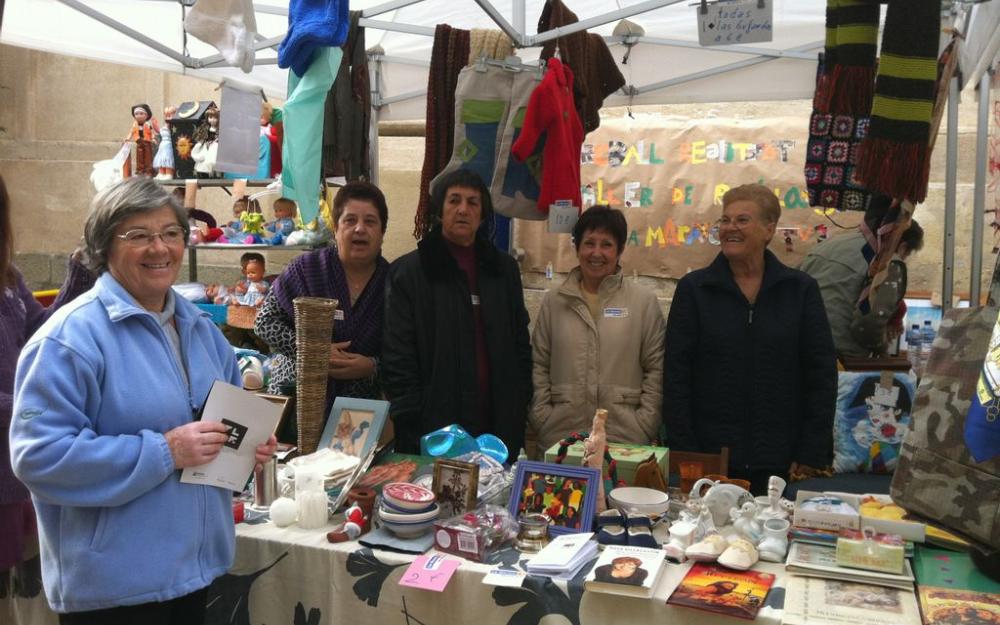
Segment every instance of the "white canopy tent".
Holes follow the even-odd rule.
[[[689,0],[564,0],[581,22],[539,34],[535,26],[546,0],[351,0],[351,9],[361,10],[372,59],[375,120],[423,118],[427,75],[435,24],[443,23],[462,28],[501,28],[511,37],[525,62],[537,59],[540,45],[556,36],[583,29],[605,35],[614,56],[620,60],[632,43],[628,64],[622,67],[627,86],[606,101],[607,105],[808,99],[814,91],[816,56],[824,42],[825,0],[773,0],[773,41],[749,46],[701,47],[697,41],[696,10]],[[0,43],[111,62],[166,70],[212,79],[230,78],[260,86],[267,94],[284,98],[287,73],[277,67],[276,50],[287,29],[287,0],[257,0],[254,4],[258,34],[256,65],[250,75],[228,66],[212,47],[183,33],[183,17],[195,0],[5,0]],[[978,298],[985,186],[989,82],[1000,48],[1000,0],[943,0],[943,10],[965,36],[960,56],[960,76],[980,85],[979,130],[975,197],[972,296]],[[958,78],[953,83],[949,111],[943,300],[951,302],[953,261],[957,147],[957,99],[960,86]],[[611,36],[615,24],[628,17],[646,30],[639,39]]]

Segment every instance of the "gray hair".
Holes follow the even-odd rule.
[[[93,199],[84,228],[84,252],[86,257],[84,263],[90,270],[98,274],[104,273],[108,267],[108,255],[118,226],[133,215],[152,212],[165,207],[172,208],[179,223],[185,229],[185,246],[189,229],[186,211],[176,199],[162,186],[148,177],[136,176],[117,183],[99,192]]]

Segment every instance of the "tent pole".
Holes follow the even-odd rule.
[[[527,39],[526,22],[526,17],[525,0],[513,0],[512,7],[512,13],[513,27],[519,36],[514,41],[515,45],[519,44]]]
[[[501,30],[513,41],[515,45],[519,45],[523,43],[520,32],[515,29],[491,3],[489,0],[474,0],[480,7]]]
[[[57,0],[63,4],[86,15],[99,22],[161,53],[176,61],[185,67],[194,67],[191,58],[117,21],[77,0]]]
[[[943,275],[942,273],[942,313],[952,308],[954,273],[955,239],[957,172],[959,101],[958,78],[956,77],[950,81],[949,86],[946,162],[945,202]]]
[[[577,32],[620,20],[631,16],[676,4],[685,0],[648,0],[644,2],[582,20],[566,26],[554,28],[526,39],[523,43],[524,47],[540,46],[546,42]]]
[[[371,83],[370,94],[370,102],[371,106],[369,131],[369,157],[371,182],[378,187],[379,181],[379,134],[378,130],[380,111],[382,104],[380,80],[381,76],[382,62],[380,58],[376,58],[369,77]]]
[[[991,71],[988,70],[981,75],[978,93],[978,109],[974,203],[972,219],[972,252],[970,282],[970,306],[974,307],[979,305],[981,288],[981,279],[983,259],[983,224],[985,213],[986,180],[988,153],[989,111]]]

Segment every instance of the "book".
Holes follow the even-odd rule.
[[[905,568],[902,574],[896,574],[837,566],[836,547],[810,544],[793,541],[786,562],[786,570],[797,575],[886,586],[912,591],[914,580],[913,571],[909,561],[905,561]]]
[[[661,549],[657,549],[616,545],[607,545],[584,581],[585,590],[647,598],[651,596],[664,568],[666,553]]]
[[[215,380],[202,410],[201,421],[220,421],[227,426],[229,438],[215,458],[204,465],[183,468],[180,482],[220,487],[234,491],[242,491],[256,464],[255,451],[258,444],[265,443],[277,426],[284,407],[221,380]]]
[[[786,590],[784,608],[782,616],[782,625],[920,625],[920,615],[914,591],[856,582],[789,575],[786,579]]]
[[[789,531],[789,539],[800,542],[821,545],[828,545],[835,546],[840,534],[840,530],[825,530],[792,526]],[[904,541],[905,557],[912,558],[915,552],[915,546],[913,541]]]
[[[973,562],[969,553],[924,547],[919,550],[913,561],[913,566],[918,586],[931,586],[944,589],[975,591],[985,593],[1000,594],[1000,583],[994,581],[978,570]]]
[[[668,604],[683,606],[751,620],[755,618],[759,609],[763,604],[775,578],[773,574],[750,570],[741,572],[725,568],[713,563],[695,563],[678,586],[667,600]]]
[[[594,533],[560,534],[528,561],[526,568],[529,574],[558,575],[564,575],[578,570],[588,561],[592,559],[597,550],[597,543],[591,539]]]
[[[919,585],[919,601],[924,625],[936,625],[969,624],[984,625],[1000,623],[1000,594]]]

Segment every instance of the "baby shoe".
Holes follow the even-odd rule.
[[[740,537],[733,540],[722,554],[718,558],[718,563],[728,568],[739,570],[749,570],[759,559],[758,550],[754,545],[744,538]]]
[[[704,562],[711,562],[717,560],[722,553],[726,550],[729,544],[725,537],[718,533],[713,533],[706,536],[700,541],[688,547],[685,551],[685,555],[692,560]]]
[[[652,525],[651,519],[646,515],[635,513],[626,513],[627,535],[628,533],[627,544],[630,546],[651,548],[656,549],[660,547],[659,543],[654,538],[651,531]]]
[[[628,545],[628,535],[625,528],[625,520],[621,512],[615,508],[611,508],[598,514],[596,522],[598,528],[597,541],[600,545]]]

